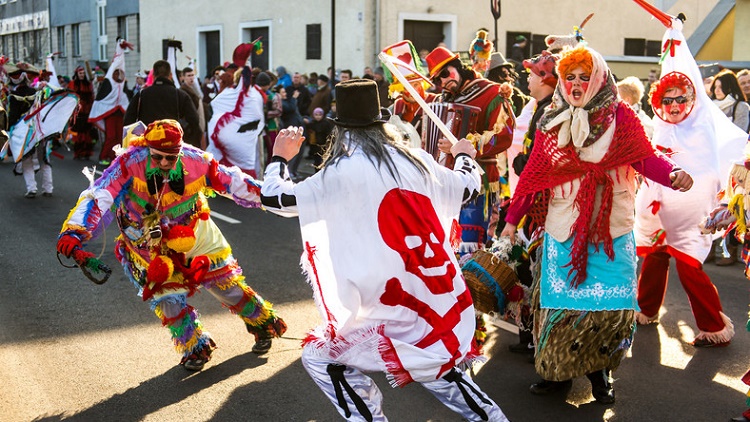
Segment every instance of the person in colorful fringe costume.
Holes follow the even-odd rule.
[[[746,278],[750,279],[750,238],[747,225],[750,220],[750,143],[745,146],[744,159],[735,163],[730,172],[730,178],[723,196],[722,203],[713,210],[699,227],[705,233],[713,233],[724,230],[727,234],[734,230],[734,235],[743,245],[742,260],[745,265],[744,270]],[[747,409],[739,416],[732,418],[730,422],[750,422],[750,391],[748,391],[746,402]],[[741,378],[746,385],[750,386],[750,369]],[[750,318],[746,324],[746,329],[750,332]]]
[[[268,210],[286,217],[299,216],[304,249],[301,260],[324,323],[305,338],[302,356],[303,366],[343,417],[350,420],[384,421],[381,392],[366,372],[386,372],[393,387],[419,382],[448,407],[468,421],[508,421],[498,406],[459,368],[478,358],[472,338],[474,327],[474,306],[450,244],[458,240],[454,228],[461,204],[478,194],[480,179],[472,144],[464,138],[452,147],[455,164],[453,171],[439,164],[422,148],[409,148],[394,125],[386,124],[380,106],[377,84],[373,81],[356,79],[337,84],[338,117],[321,172],[295,185],[290,179],[286,163],[297,154],[304,139],[301,128],[283,129],[277,137],[272,162],[266,169],[261,199]]]
[[[741,154],[748,135],[733,124],[712,102],[702,87],[703,78],[682,32],[684,16],[672,17],[659,11],[645,1],[636,1],[667,26],[663,39],[661,78],[650,87],[649,100],[655,113],[652,143],[659,149],[668,153],[676,163],[695,177],[696,183],[689,193],[679,193],[650,184],[642,184],[639,189],[636,204],[636,223],[635,228],[637,253],[644,257],[638,287],[638,303],[641,310],[636,316],[640,324],[656,323],[666,293],[670,260],[674,257],[680,281],[687,295],[699,331],[691,344],[696,347],[728,346],[734,334],[733,322],[724,314],[717,289],[703,270],[703,262],[712,249],[712,238],[710,234],[703,234],[696,228],[701,221],[717,204],[717,196],[726,180],[732,163]]]
[[[286,331],[286,325],[273,308],[247,285],[241,268],[232,254],[231,247],[211,218],[206,197],[219,193],[232,198],[237,204],[248,208],[259,207],[260,183],[236,168],[219,165],[208,153],[184,143],[182,129],[176,120],[157,120],[149,125],[143,136],[130,140],[128,146],[95,182],[91,176],[91,186],[81,194],[77,203],[64,223],[58,241],[58,252],[67,257],[83,247],[83,243],[98,235],[115,218],[121,232],[116,241],[115,253],[130,281],[134,283],[144,301],[150,301],[151,308],[170,331],[176,350],[183,355],[180,364],[189,370],[198,371],[209,361],[215,344],[200,322],[197,311],[186,302],[202,286],[245,323],[248,332],[255,336],[254,353],[263,354],[270,349],[273,337],[279,337]]]
[[[533,288],[534,334],[536,342],[535,367],[543,380],[529,387],[533,394],[548,394],[570,386],[572,378],[584,375],[591,381],[594,400],[604,404],[614,403],[615,395],[610,377],[630,348],[635,330],[637,260],[633,232],[636,171],[659,184],[684,191],[692,187],[692,178],[665,156],[653,149],[638,118],[629,106],[618,99],[616,85],[607,64],[599,53],[583,44],[563,52],[557,63],[558,84],[552,102],[539,121],[534,148],[522,174],[506,218],[507,224],[501,235],[514,237],[518,221],[526,214],[545,230],[541,254],[541,267]]]
[[[510,197],[509,188],[501,176],[506,173],[507,159],[504,153],[511,145],[515,123],[515,119],[510,98],[513,88],[508,84],[500,84],[489,81],[470,68],[463,66],[458,55],[443,47],[437,47],[426,56],[429,72],[429,76],[433,83],[442,93],[436,101],[446,103],[454,103],[481,108],[475,132],[467,135],[467,139],[472,140],[478,152],[476,159],[484,172],[482,179],[482,193],[477,199],[464,205],[459,221],[462,231],[462,241],[458,249],[460,254],[466,254],[482,248],[493,237],[498,217],[497,205],[500,197]]]

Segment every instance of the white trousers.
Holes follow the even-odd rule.
[[[53,193],[52,167],[45,162],[37,158],[37,154],[33,154],[22,159],[22,170],[27,192],[37,192],[37,183],[35,175],[35,168],[38,168],[42,174],[42,192]]]
[[[322,359],[310,351],[310,345],[303,349],[302,362],[305,369],[328,398],[336,407],[341,416],[350,421],[366,421],[379,422],[388,420],[382,411],[382,394],[373,380],[356,368],[344,366],[332,361]],[[478,421],[507,422],[508,420],[498,406],[466,375],[455,367],[448,375],[434,381],[420,383],[441,402],[468,421]]]

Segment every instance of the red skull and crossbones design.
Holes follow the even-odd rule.
[[[445,234],[431,201],[428,197],[415,192],[399,189],[393,189],[384,196],[378,212],[378,223],[381,234],[386,244],[401,255],[407,271],[417,277],[433,295],[440,295],[454,291],[454,279],[458,271],[444,248]],[[453,330],[460,321],[460,314],[471,305],[472,301],[468,289],[459,295],[454,305],[443,315],[438,314],[430,304],[403,289],[405,282],[394,277],[387,281],[385,291],[380,298],[381,303],[390,306],[403,306],[415,312],[431,326],[432,330],[414,346],[425,348],[441,340],[453,359],[444,366],[449,369],[460,356],[459,351],[460,344]]]

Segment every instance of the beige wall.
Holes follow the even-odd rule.
[[[322,72],[330,65],[331,0],[287,1],[282,8],[279,1],[259,0],[240,3],[228,0],[212,0],[209,7],[203,2],[182,2],[177,9],[171,3],[154,0],[140,0],[141,18],[142,40],[149,40],[141,46],[141,67],[147,67],[161,56],[161,40],[171,36],[183,41],[184,55],[201,58],[198,49],[198,28],[212,26],[221,29],[223,43],[222,60],[230,60],[233,49],[240,43],[240,25],[260,21],[270,21],[271,39],[263,45],[269,50],[270,67],[285,66],[289,71]],[[376,55],[383,47],[402,40],[404,17],[442,21],[446,22],[446,44],[456,51],[466,51],[478,28],[487,27],[494,39],[494,20],[491,14],[489,1],[421,0],[356,0],[346,1],[336,0],[336,68],[351,68],[355,75],[361,74],[363,67],[377,64]],[[644,38],[650,40],[660,40],[666,29],[632,1],[593,1],[584,3],[579,0],[504,0],[502,4],[502,15],[498,23],[498,50],[504,53],[507,32],[530,32],[536,34],[569,34],[590,12],[595,14],[585,28],[584,34],[590,45],[606,56],[622,56],[625,38]],[[680,0],[667,12],[675,15],[682,11],[688,18],[684,29],[685,37],[689,36],[719,0]],[[322,41],[323,52],[321,60],[305,60],[306,24],[321,23],[323,32]],[[650,0],[656,6],[674,2],[665,0]]]
[[[735,13],[733,9],[718,26],[711,36],[706,42],[701,50],[693,53],[697,61],[731,61],[733,53],[733,37],[735,25]]]
[[[738,23],[734,27],[733,39],[738,40],[744,40],[741,42],[737,42],[733,43],[732,59],[738,61],[750,61],[750,33],[750,0],[736,0],[735,11],[735,22]]]

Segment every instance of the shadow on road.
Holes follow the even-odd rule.
[[[251,353],[246,353],[232,358],[215,365],[209,364],[205,370],[197,373],[186,371],[182,366],[175,366],[163,374],[145,381],[137,386],[115,395],[83,411],[71,415],[67,414],[51,415],[39,417],[35,421],[45,422],[58,421],[103,421],[107,420],[128,421],[142,421],[146,416],[159,410],[187,399],[191,396],[228,378],[239,374],[245,370],[255,368],[264,364],[267,360]],[[186,420],[190,419],[186,414]]]

